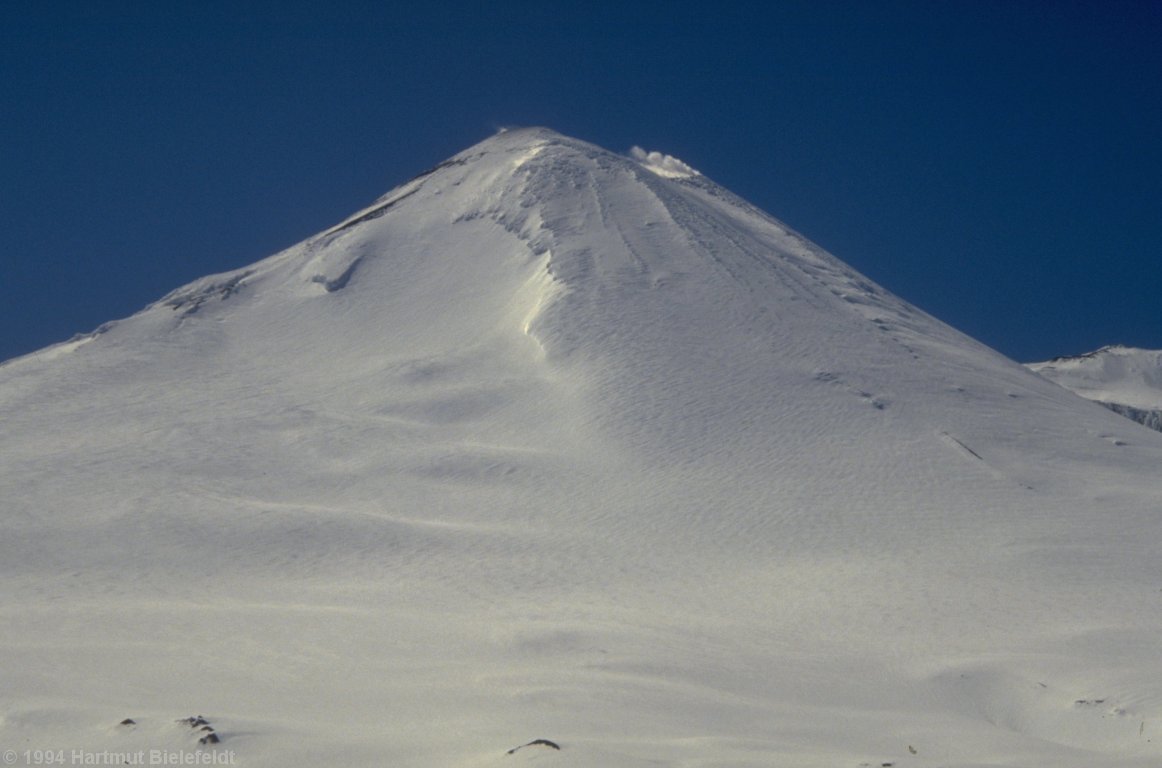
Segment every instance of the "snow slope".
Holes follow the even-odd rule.
[[[1115,345],[1106,347],[1080,356],[1060,357],[1047,362],[1030,364],[1030,369],[1088,399],[1096,401],[1117,412],[1154,429],[1162,430],[1162,352]]]
[[[22,766],[48,748],[127,757],[157,749],[248,765],[543,766],[1156,766],[1162,758],[1162,592],[1156,561],[1162,534],[1162,439],[1028,371],[902,301],[672,157],[639,151],[626,158],[540,128],[504,132],[444,162],[310,240],[236,272],[204,278],[95,333],[0,366],[0,555],[5,597],[0,606],[0,742]],[[202,747],[181,718],[202,714],[223,741]]]

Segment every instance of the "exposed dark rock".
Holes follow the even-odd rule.
[[[184,723],[192,728],[196,728],[202,726],[209,725],[209,723],[202,715],[198,715],[177,720],[178,723]]]
[[[537,739],[509,750],[508,750],[506,754],[512,754],[520,749],[531,746],[544,746],[555,750],[559,750],[562,748],[556,743],[546,739]]]
[[[206,283],[190,289],[182,288],[169,294],[161,300],[162,304],[176,310],[183,310],[182,315],[186,316],[196,313],[204,303],[214,298],[225,300],[239,291],[244,280],[253,274],[254,270],[243,270],[221,281]]]
[[[1100,404],[1120,415],[1137,422],[1151,429],[1162,431],[1162,410],[1143,409],[1121,404],[1108,402],[1101,402]]]

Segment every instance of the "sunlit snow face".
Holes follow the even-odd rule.
[[[630,151],[630,155],[645,167],[660,176],[671,178],[689,178],[700,173],[676,157],[658,152],[648,152],[637,146],[633,146]]]

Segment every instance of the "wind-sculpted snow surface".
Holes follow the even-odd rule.
[[[0,605],[0,745],[20,750],[217,750],[242,765],[557,766],[1156,766],[1162,758],[1162,594],[1156,564],[1162,524],[1162,438],[1067,392],[917,310],[698,173],[659,175],[648,153],[626,158],[540,128],[502,133],[433,168],[307,242],[232,273],[205,278],[92,335],[0,366],[0,558],[6,598]],[[200,745],[185,720],[203,712],[220,742]]]

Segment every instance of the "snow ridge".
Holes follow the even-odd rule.
[[[1079,356],[1058,357],[1046,362],[1029,364],[1030,369],[1087,399],[1101,403],[1111,410],[1153,429],[1162,430],[1162,351],[1146,350],[1114,344]]]

